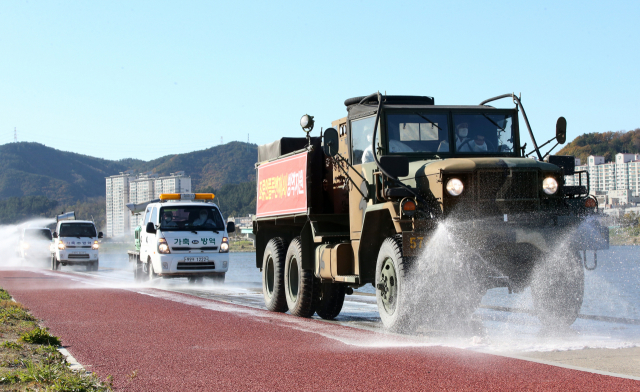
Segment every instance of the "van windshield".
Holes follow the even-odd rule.
[[[62,223],[60,229],[59,237],[96,237],[96,233],[95,226],[91,223]]]
[[[219,211],[215,208],[208,206],[176,206],[174,207],[163,207],[160,211],[160,229],[163,231],[190,231],[205,230],[218,232],[225,229],[224,221]]]

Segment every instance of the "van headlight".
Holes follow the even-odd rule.
[[[227,237],[223,237],[222,242],[220,246],[220,253],[227,253],[229,250],[229,246],[228,239]]]
[[[25,242],[22,244],[22,248],[26,250],[27,249],[29,249],[29,244]]]
[[[462,181],[456,178],[453,178],[447,181],[446,188],[447,192],[452,196],[458,196],[463,192],[464,188]]]
[[[543,190],[547,195],[552,195],[556,193],[558,189],[558,184],[555,178],[551,177],[548,177],[544,179],[542,184]]]

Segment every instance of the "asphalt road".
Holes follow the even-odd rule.
[[[65,272],[0,270],[0,284],[44,322],[78,361],[104,379],[111,375],[116,389],[140,391],[182,390],[396,390],[640,390],[640,381],[598,374],[461,349],[417,344],[413,339],[338,324],[274,313],[255,308],[192,295],[145,287],[109,287],[102,278]]]

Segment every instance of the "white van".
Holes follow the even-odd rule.
[[[73,212],[62,215],[59,215],[56,230],[53,234],[54,241],[51,247],[51,270],[59,270],[60,266],[73,265],[85,265],[87,271],[97,271],[99,266],[99,246],[98,239],[103,237],[103,232],[97,232],[93,221],[73,220],[75,216]]]
[[[52,234],[50,229],[45,227],[28,227],[23,229],[20,233],[18,255],[23,260],[49,260],[50,254],[50,248],[52,240]]]

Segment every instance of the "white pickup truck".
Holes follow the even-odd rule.
[[[98,239],[103,237],[103,233],[97,231],[92,221],[75,220],[75,214],[72,212],[57,216],[56,230],[53,234],[54,241],[51,246],[51,270],[59,270],[60,266],[73,265],[85,265],[87,271],[97,271],[99,264],[99,246]]]
[[[134,213],[144,211],[144,220],[136,231],[136,251],[129,251],[129,260],[136,263],[134,270],[134,277],[137,282],[157,278],[188,278],[189,283],[197,283],[202,281],[204,277],[211,278],[217,283],[223,283],[229,264],[229,249],[228,234],[236,230],[233,221],[226,224],[218,206],[212,203],[214,195],[202,193],[190,194],[161,194],[159,200],[146,203],[146,207],[143,211],[133,205],[126,205]]]

